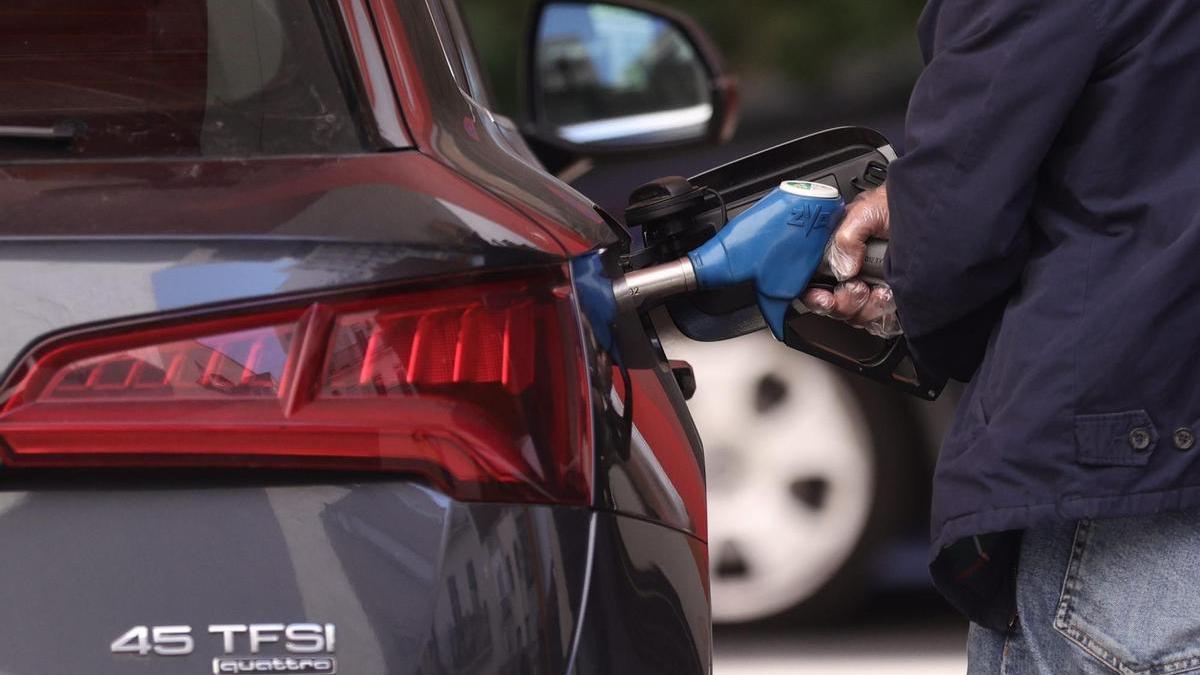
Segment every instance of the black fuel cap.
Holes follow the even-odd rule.
[[[625,221],[628,226],[632,227],[674,216],[703,206],[704,189],[694,185],[682,176],[668,176],[651,181],[640,186],[631,193],[625,213]]]

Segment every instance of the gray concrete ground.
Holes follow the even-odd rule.
[[[943,604],[929,591],[876,597],[857,617],[828,626],[776,626],[752,629],[718,629],[715,633],[715,656],[714,675],[833,675],[870,673],[874,675],[961,675],[966,669],[965,650],[966,623]]]

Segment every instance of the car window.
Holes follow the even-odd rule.
[[[460,8],[456,0],[426,0],[433,18],[449,64],[460,87],[480,104],[490,108],[490,94],[486,79],[480,66],[470,31],[460,12]]]
[[[487,76],[481,65],[475,41],[469,26],[463,17],[461,7],[457,0],[446,0],[445,4],[452,33],[457,43],[469,84],[470,93],[479,102],[487,107],[492,108],[490,86]]]
[[[0,129],[0,160],[196,156],[228,157],[361,151],[369,143],[355,103],[356,80],[343,47],[342,32],[327,0],[108,0],[13,0],[0,8]]]
[[[492,104],[490,109],[505,115],[514,116],[519,112],[518,97],[519,65],[522,41],[525,34],[525,23],[528,11],[529,0],[517,0],[501,3],[490,0],[458,0],[464,23],[472,38],[472,44],[479,55],[482,69],[485,73]]]

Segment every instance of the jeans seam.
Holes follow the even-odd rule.
[[[1077,591],[1082,577],[1084,555],[1090,536],[1091,520],[1081,520],[1077,525],[1071,549],[1071,553],[1054,622],[1055,629],[1067,639],[1109,669],[1122,675],[1147,675],[1151,673],[1175,673],[1200,668],[1200,656],[1190,656],[1159,664],[1151,664],[1142,670],[1136,670],[1116,656],[1086,633],[1072,624],[1071,619],[1074,614],[1074,595]]]
[[[1112,654],[1089,638],[1071,624],[1071,618],[1074,613],[1073,595],[1077,592],[1083,564],[1083,557],[1089,536],[1091,524],[1089,520],[1082,520],[1077,523],[1072,543],[1070,555],[1060,594],[1060,598],[1054,622],[1055,629],[1066,638],[1111,670],[1124,675],[1132,675],[1133,671],[1129,669]]]
[[[1078,522],[1073,536],[1069,560],[1060,591],[1060,598],[1055,619],[1056,627],[1067,624],[1072,613],[1072,594],[1076,585],[1077,572],[1080,565],[1089,525],[1088,521],[1084,520]]]
[[[1016,631],[1016,627],[1011,627],[1006,631],[1004,643],[1002,647],[1000,665],[1000,675],[1008,675],[1008,669],[1010,646]]]

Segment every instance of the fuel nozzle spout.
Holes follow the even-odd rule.
[[[677,260],[632,272],[616,282],[613,288],[619,310],[638,309],[649,302],[692,291],[727,287],[746,282],[753,282],[760,310],[773,333],[781,341],[784,336],[784,319],[793,300],[800,296],[820,267],[826,245],[844,210],[844,201],[836,188],[824,184],[804,181],[786,181],[732,220],[712,238]]]
[[[686,256],[670,262],[649,267],[631,272],[614,282],[613,291],[619,311],[626,312],[638,310],[644,306],[673,296],[692,292],[698,289],[696,274],[691,260]]]

